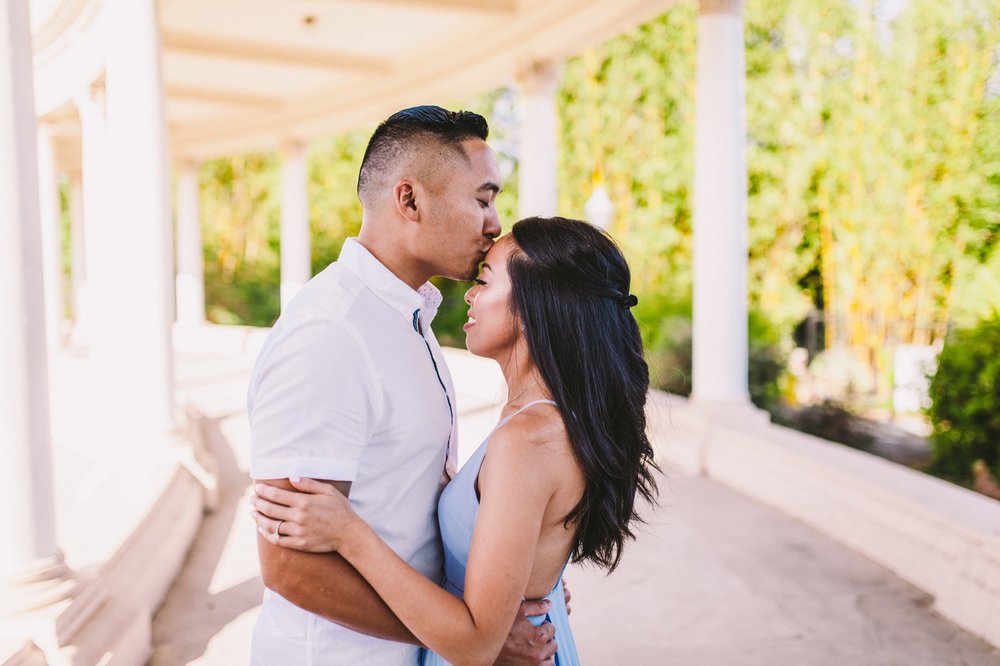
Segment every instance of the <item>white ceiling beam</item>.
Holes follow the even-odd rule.
[[[255,94],[204,88],[192,86],[172,85],[166,85],[166,91],[168,99],[172,98],[232,106],[247,107],[265,110],[276,110],[282,106],[282,101],[278,98]]]
[[[391,70],[391,63],[386,60],[353,54],[323,50],[305,49],[251,41],[236,40],[210,36],[170,32],[165,32],[163,36],[164,46],[168,52],[189,54],[210,57],[248,60],[276,64],[323,69],[367,73],[386,73]]]

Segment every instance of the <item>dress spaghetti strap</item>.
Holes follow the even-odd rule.
[[[503,419],[491,430],[490,435],[494,433],[513,418],[529,408],[537,404],[549,404],[557,407],[557,402],[546,399],[537,399],[528,403]]]

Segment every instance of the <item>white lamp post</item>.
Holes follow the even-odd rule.
[[[583,208],[588,221],[594,225],[606,231],[610,229],[613,220],[613,216],[615,208],[601,180],[597,179],[590,197]]]

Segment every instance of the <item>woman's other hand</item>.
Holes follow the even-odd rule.
[[[254,484],[255,495],[250,499],[252,516],[261,534],[270,542],[281,547],[310,552],[336,552],[349,536],[350,529],[359,519],[351,507],[347,498],[331,485],[317,480],[292,477],[288,481],[297,490],[286,490],[262,483]]]

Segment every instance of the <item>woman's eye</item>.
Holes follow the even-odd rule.
[[[486,282],[478,278],[474,279],[474,281],[476,284],[482,286],[486,285]]]

